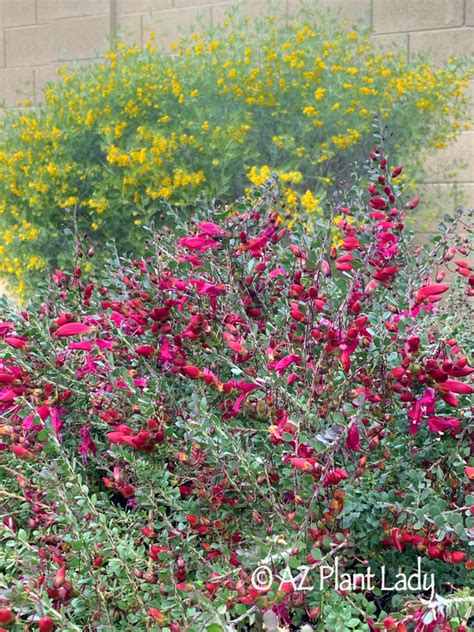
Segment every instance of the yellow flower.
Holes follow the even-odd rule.
[[[319,87],[321,88],[317,88],[314,92],[314,96],[315,100],[322,100],[326,92],[326,89]]]
[[[79,199],[75,196],[70,196],[65,200],[58,205],[62,208],[72,207],[76,205]]]
[[[130,160],[129,156],[125,153],[121,153],[119,149],[115,145],[111,145],[108,152],[106,157],[107,161],[111,164],[117,164],[122,167],[126,167],[130,164]]]
[[[289,182],[295,184],[300,183],[303,177],[302,172],[296,171],[284,172],[280,171],[279,173],[278,171],[279,178],[284,182]]]
[[[418,108],[422,110],[431,109],[431,105],[429,101],[425,98],[421,98],[416,104]]]
[[[46,265],[45,261],[41,257],[35,256],[30,256],[28,260],[27,267],[28,270],[39,270],[44,269]]]
[[[320,199],[316,198],[308,188],[301,198],[301,203],[309,214],[316,211],[316,210],[320,210]]]
[[[59,171],[57,167],[54,163],[50,162],[49,162],[46,168],[47,172],[53,177],[56,177],[59,173]]]
[[[298,200],[298,196],[296,192],[292,189],[290,188],[285,188],[284,191],[284,196],[285,194],[287,208],[290,210],[295,208],[297,206]]]
[[[310,117],[314,117],[318,115],[318,113],[317,109],[313,106],[307,106],[303,108],[303,112],[306,116]]]
[[[263,165],[260,169],[254,165],[247,174],[247,178],[256,186],[261,186],[270,178],[271,172],[269,165]]]

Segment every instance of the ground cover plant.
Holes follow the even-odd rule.
[[[261,185],[273,170],[279,172],[286,201],[297,220],[298,210],[318,214],[326,193],[370,147],[373,112],[382,110],[397,140],[393,149],[411,169],[412,178],[421,179],[425,152],[445,145],[465,127],[467,107],[463,91],[471,74],[465,61],[453,59],[442,68],[434,68],[421,58],[406,59],[404,53],[379,51],[364,28],[345,29],[313,3],[288,24],[281,15],[247,23],[237,18],[176,43],[166,56],[160,53],[160,42],[150,41],[144,50],[118,43],[103,62],[88,68],[64,69],[58,82],[47,87],[44,104],[34,109],[6,113],[0,140],[0,272],[10,280],[12,290],[21,294],[35,286],[44,269],[57,267],[61,262],[64,224],[69,224],[69,213],[75,212],[80,230],[89,232],[97,245],[114,236],[120,252],[140,253],[143,246],[142,224],[162,223],[171,203],[183,215],[198,195],[232,201],[251,184]]]
[[[328,199],[312,234],[285,224],[286,198],[274,181],[231,205],[198,213],[175,234],[150,234],[146,257],[112,262],[99,283],[89,283],[84,265],[94,253],[78,242],[73,267],[55,272],[52,283],[24,312],[5,307],[0,325],[1,489],[0,622],[7,630],[149,630],[210,632],[248,630],[466,631],[472,622],[473,598],[468,588],[473,527],[472,424],[469,307],[474,291],[468,215],[462,211],[448,219],[434,245],[410,250],[404,222],[420,201],[406,196],[399,184],[404,169],[386,157],[384,129],[371,153],[364,189],[348,181]],[[412,574],[419,563],[436,578],[432,594],[423,588],[391,590],[381,584],[381,572]],[[318,572],[337,563],[343,573],[374,571],[374,585],[338,586],[334,576],[319,586]]]

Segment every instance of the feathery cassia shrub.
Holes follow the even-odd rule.
[[[367,189],[348,185],[325,202],[327,219],[316,221],[313,233],[284,225],[285,192],[265,188],[217,214],[194,217],[183,232],[152,236],[145,258],[110,265],[99,284],[90,283],[81,268],[87,246],[80,243],[73,271],[56,270],[52,289],[36,296],[36,304],[21,312],[5,311],[0,327],[0,467],[3,546],[0,551],[0,622],[10,630],[152,630],[179,632],[270,630],[466,632],[472,620],[472,592],[468,589],[473,524],[472,409],[472,367],[469,360],[468,302],[474,294],[474,267],[469,255],[469,218],[461,212],[445,226],[433,247],[409,251],[404,221],[420,200],[406,198],[398,185],[403,170],[387,162],[382,140],[373,150]],[[340,586],[334,576],[319,585],[320,568],[337,565],[344,574],[372,572],[374,585]],[[433,589],[392,587],[397,571],[410,576],[419,565],[436,579]]]
[[[115,238],[119,252],[140,252],[144,241],[140,226],[161,223],[171,204],[182,216],[199,195],[229,201],[242,194],[251,183],[260,186],[274,171],[279,173],[288,207],[308,215],[317,216],[328,187],[370,148],[374,112],[382,111],[397,140],[396,152],[420,175],[422,151],[445,146],[465,125],[467,108],[463,91],[470,73],[465,61],[454,59],[437,70],[421,59],[408,60],[402,53],[380,52],[365,29],[344,30],[327,14],[317,10],[313,4],[288,24],[279,16],[246,23],[235,17],[218,26],[173,44],[172,55],[162,55],[150,41],[144,50],[120,43],[106,55],[107,60],[87,68],[63,69],[59,80],[45,89],[45,103],[29,111],[7,112],[0,142],[0,270],[20,294],[33,287],[45,269],[60,265],[65,226],[70,227],[70,213],[75,213],[79,232],[89,232],[96,244]]]

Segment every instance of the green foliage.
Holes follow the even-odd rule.
[[[381,111],[396,139],[395,155],[403,155],[406,165],[418,168],[412,173],[419,177],[425,150],[444,146],[461,130],[466,116],[466,99],[462,96],[469,74],[465,61],[452,59],[444,68],[434,69],[422,59],[407,60],[402,53],[380,52],[365,29],[344,30],[327,14],[312,7],[287,24],[277,16],[246,23],[236,17],[211,30],[180,41],[172,47],[173,55],[163,55],[149,42],[144,51],[121,44],[107,54],[107,60],[87,68],[63,69],[58,83],[48,85],[43,105],[33,110],[7,114],[0,143],[0,271],[8,276],[19,293],[34,285],[44,266],[53,267],[60,265],[64,225],[70,223],[67,208],[75,212],[79,233],[90,233],[96,245],[115,238],[119,252],[140,252],[144,244],[141,225],[162,224],[171,203],[182,216],[198,196],[226,201],[241,195],[250,183],[261,185],[275,170],[284,184],[285,201],[295,220],[320,211],[326,191],[370,145],[374,112]]]
[[[335,192],[311,234],[298,224],[291,230],[284,226],[285,193],[267,186],[223,211],[208,211],[178,228],[176,235],[150,233],[145,259],[111,261],[95,286],[80,269],[87,242],[78,243],[69,271],[55,271],[53,286],[40,290],[26,312],[4,307],[0,323],[0,483],[2,548],[0,552],[0,620],[14,620],[19,629],[36,629],[42,617],[50,617],[59,630],[161,630],[165,632],[228,632],[292,630],[326,632],[368,632],[372,629],[425,632],[466,632],[472,616],[468,552],[472,541],[474,469],[470,461],[473,421],[469,398],[473,369],[469,351],[468,302],[474,294],[474,276],[465,234],[471,218],[467,211],[449,220],[433,246],[410,251],[403,209],[411,208],[384,153],[382,133],[370,164],[369,182]],[[420,559],[424,573],[434,573],[436,595],[418,588],[390,591],[381,579],[385,567],[390,583],[399,570],[411,576]],[[337,565],[349,575],[373,571],[374,585],[344,589],[333,579],[320,584],[320,569]],[[254,582],[264,565],[269,583]],[[447,265],[452,273],[449,283],[439,274]]]

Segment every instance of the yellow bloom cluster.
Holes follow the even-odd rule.
[[[453,60],[441,70],[422,63],[410,62],[401,54],[379,52],[365,31],[344,31],[327,17],[307,12],[290,25],[270,16],[263,22],[239,22],[239,18],[229,18],[216,30],[195,34],[172,45],[172,55],[159,54],[160,42],[151,37],[144,50],[119,43],[95,67],[72,70],[60,68],[58,81],[47,86],[43,107],[6,116],[0,141],[0,270],[21,279],[47,264],[52,255],[47,250],[50,237],[58,239],[73,210],[81,231],[94,233],[97,241],[113,237],[120,248],[140,250],[144,232],[133,227],[154,222],[170,205],[184,208],[205,192],[207,199],[227,199],[242,194],[250,183],[260,187],[276,173],[288,208],[304,215],[319,214],[327,187],[355,161],[371,142],[373,114],[382,111],[405,162],[417,161],[415,149],[447,144],[463,128],[467,103],[463,95],[470,72],[461,61]]]

